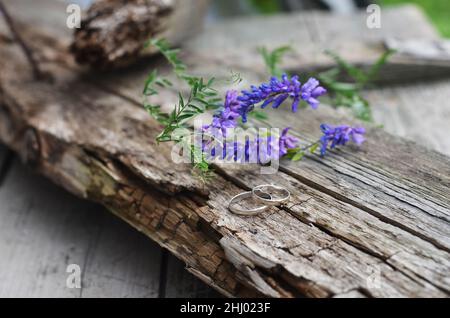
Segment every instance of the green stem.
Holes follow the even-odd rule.
[[[301,148],[300,151],[305,151],[319,144],[320,144],[320,139],[318,140],[317,141],[306,146]]]

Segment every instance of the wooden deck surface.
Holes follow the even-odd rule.
[[[207,203],[198,208],[177,190],[199,191],[198,185],[183,171],[179,171],[180,179],[172,180],[158,170],[164,170],[145,158],[133,156],[142,152],[164,159],[164,148],[161,154],[136,136],[130,157],[120,158],[132,167],[134,172],[163,190],[175,192],[196,211],[203,222],[194,226],[195,232],[190,232],[190,223],[176,210],[169,210],[175,220],[168,218],[164,232],[150,222],[143,223],[141,214],[155,219],[163,208],[159,203],[164,194],[151,190],[146,198],[151,204],[147,212],[125,211],[122,217],[182,258],[192,261],[199,277],[213,277],[225,273],[227,278],[234,277],[229,266],[234,266],[254,284],[259,292],[269,295],[343,296],[349,293],[356,296],[429,295],[441,296],[449,293],[448,185],[448,159],[423,147],[433,148],[442,153],[450,153],[445,133],[448,114],[447,81],[425,84],[421,83],[369,92],[369,98],[381,106],[375,113],[377,120],[385,125],[387,130],[418,142],[421,147],[373,129],[369,147],[358,153],[345,150],[325,161],[310,158],[296,165],[284,162],[281,171],[271,179],[292,185],[293,193],[300,203],[255,220],[234,217],[221,210],[226,198],[223,189],[232,193],[267,180],[262,176],[252,176],[224,170],[211,189]],[[23,167],[6,154],[0,191],[2,226],[0,247],[7,256],[0,263],[3,281],[0,291],[3,295],[49,295],[61,285],[60,295],[85,296],[133,296],[210,295],[211,291],[179,270],[181,266],[158,248],[107,215],[102,208],[79,201],[40,178],[27,174]],[[35,102],[37,96],[22,97],[14,80],[17,74],[9,71],[11,79],[6,81],[8,96],[20,97],[18,103],[26,112],[41,107],[41,112],[59,119],[64,113],[64,120],[51,127],[41,126],[43,138],[67,142],[82,130],[60,130],[61,125],[79,122],[80,109],[90,112],[94,101],[74,98],[66,102],[64,87],[68,80],[53,51],[55,62],[50,63],[60,82],[53,86],[26,82],[30,90],[52,92],[40,95],[40,103]],[[119,80],[95,78],[95,84],[108,89],[95,94],[101,110],[102,101],[108,100],[108,110],[117,115],[119,130],[102,122],[103,118],[83,117],[95,134],[97,125],[104,124],[117,139],[117,145],[124,144],[121,133],[139,125],[143,131],[152,132],[153,127],[136,106],[139,74],[121,74]],[[209,264],[207,251],[190,244],[186,237],[205,242],[204,233],[196,230],[206,223],[213,226],[210,230],[221,236],[220,242],[209,241],[218,264]],[[77,291],[65,289],[65,267],[73,260],[84,267],[83,288]],[[321,110],[308,121],[301,118],[294,123],[288,116],[278,119],[298,126],[299,132],[308,140],[313,125],[324,118],[335,120],[340,115]],[[381,267],[384,287],[370,292],[361,287],[365,284],[368,266],[375,265]],[[112,158],[115,154],[115,139],[104,147],[81,133],[74,143],[79,147],[84,145],[92,151],[103,147]],[[65,175],[67,162],[52,162],[44,173],[55,179]],[[82,82],[69,89],[76,97],[88,92],[88,88]],[[198,64],[198,70],[205,72],[221,64],[212,60],[206,65]],[[73,149],[66,152],[70,162],[82,165]],[[267,282],[273,283],[273,271],[282,282],[278,289],[270,287]],[[8,131],[2,130],[4,140],[16,146]],[[219,280],[221,287],[232,293],[236,292],[223,280]],[[425,103],[432,103],[432,111],[425,111],[419,107]],[[186,250],[181,249],[176,238],[186,245]],[[9,50],[4,49],[5,56],[15,56]],[[286,290],[280,287],[288,283],[294,284]],[[430,87],[438,87],[433,94],[429,93]],[[188,211],[180,204],[176,206],[183,212]],[[93,198],[108,205],[110,201]],[[226,259],[220,252],[222,248],[226,250]],[[434,36],[429,28],[424,33]],[[85,188],[76,188],[67,187],[72,191]],[[31,118],[31,125],[39,119]],[[105,130],[97,130],[104,137]],[[394,152],[398,160],[391,160]],[[134,126],[125,126],[131,120]]]

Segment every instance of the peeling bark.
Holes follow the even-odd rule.
[[[78,63],[88,65],[94,68],[106,69],[123,67],[133,63],[141,56],[146,42],[153,37],[168,37],[170,43],[177,44],[180,38],[185,38],[196,32],[202,24],[202,15],[206,6],[206,1],[152,0],[134,0],[130,1],[114,0],[98,0],[92,5],[83,16],[80,29],[76,29],[71,49]]]

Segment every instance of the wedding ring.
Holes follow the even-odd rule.
[[[243,200],[247,198],[252,198],[253,196],[252,192],[248,191],[250,192],[244,192],[237,195],[232,198],[229,203],[228,208],[230,211],[234,213],[239,215],[252,216],[256,215],[264,211],[269,207],[265,205],[252,209],[245,209],[237,207],[235,203],[236,203]]]
[[[266,205],[272,206],[276,206],[281,204],[286,201],[290,199],[290,192],[286,188],[279,186],[270,184],[261,185],[257,186],[252,189],[252,194],[255,198],[257,200],[262,203]],[[273,192],[280,193],[280,196],[274,197]]]

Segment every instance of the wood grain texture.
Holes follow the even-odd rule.
[[[368,91],[366,95],[373,105],[373,109],[375,120],[383,124],[385,129],[391,133],[408,139],[413,140],[422,145],[447,155],[450,155],[450,140],[448,132],[448,124],[450,121],[450,106],[449,102],[450,90],[450,81],[446,80],[440,81],[424,82],[372,91]]]
[[[200,280],[189,273],[189,266],[187,269],[185,264],[173,256],[171,254],[168,259],[166,290],[165,297],[170,298],[177,298],[181,297],[186,298],[203,298],[220,297],[220,294],[210,288]]]
[[[139,106],[139,93],[133,93],[142,70],[134,69],[116,76],[110,74],[99,81],[93,76],[81,77],[65,53],[54,49],[59,44],[35,34],[35,48],[39,50],[43,65],[54,75],[53,83],[34,82],[15,47],[11,45],[1,48],[2,88],[0,95],[0,138],[18,152],[26,162],[55,182],[82,197],[99,202],[167,249],[188,265],[191,272],[227,296],[324,297],[354,296],[377,297],[437,297],[448,296],[450,289],[449,267],[450,161],[447,157],[386,133],[378,128],[370,128],[368,141],[359,152],[352,147],[332,152],[325,160],[312,155],[299,163],[283,162],[278,173],[271,175],[261,175],[258,167],[217,166],[217,178],[206,185],[193,178],[188,165],[174,165],[170,158],[170,145],[153,143],[159,127]],[[231,196],[267,181],[285,185],[293,195],[289,204],[250,218],[230,214],[226,207]],[[318,135],[318,123],[323,122],[336,123],[346,119],[326,106],[315,112],[305,109],[300,117],[281,111],[271,115],[274,125],[282,127],[290,125],[305,142]],[[211,72],[221,64],[190,48],[185,57],[199,74]],[[161,96],[163,102],[168,105],[174,98],[173,91]],[[259,73],[244,69],[248,78],[257,78]],[[235,58],[236,71],[246,61]],[[205,32],[203,41],[211,35]]]
[[[201,0],[192,1],[188,0],[134,0],[130,1],[110,0],[100,0],[93,3],[83,14],[80,28],[75,30],[74,38],[72,43],[71,49],[79,63],[88,65],[94,68],[100,69],[124,67],[136,61],[142,53],[146,42],[153,37],[157,38],[162,37],[167,38],[171,43],[176,44],[201,30],[203,18],[207,7],[207,1]]]
[[[16,160],[5,182],[0,188],[0,250],[2,254],[0,261],[0,297],[157,297],[159,280],[159,247],[109,214],[100,206],[80,200],[60,189],[41,177],[34,175]],[[69,275],[66,271],[68,264],[78,264],[82,272],[82,289],[73,289],[66,287],[66,281]]]
[[[289,44],[294,50],[287,54],[282,64],[283,69],[296,73],[314,72],[334,67],[334,61],[323,52],[326,50],[333,51],[349,62],[364,68],[373,64],[385,50],[385,40],[391,37],[402,39],[414,38],[418,39],[439,40],[438,34],[418,7],[411,5],[392,9],[382,9],[382,27],[378,29],[369,29],[366,24],[367,14],[363,12],[350,15],[337,15],[313,11],[302,14],[276,15],[270,17],[270,27],[267,26],[267,17],[254,17],[243,19],[237,19],[208,26],[208,36],[198,37],[184,45],[209,60],[214,61],[223,69],[244,70],[248,72],[256,72],[264,70],[263,59],[255,58],[258,54],[257,49],[263,45],[271,49]],[[450,63],[435,61],[435,63],[395,53],[381,70],[377,80],[382,83],[403,83],[407,81],[448,76]],[[254,32],[254,30],[264,30],[264,32]],[[210,68],[218,68],[214,64]]]

